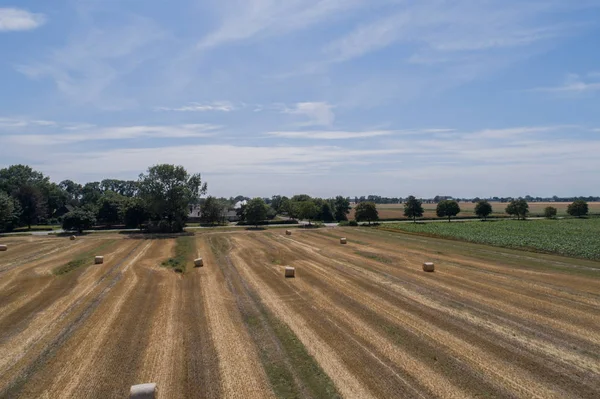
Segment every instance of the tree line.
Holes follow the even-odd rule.
[[[207,185],[202,183],[200,174],[190,174],[181,166],[163,164],[149,167],[146,173],[142,173],[136,181],[111,179],[87,183],[82,185],[70,180],[64,180],[57,184],[50,181],[48,177],[26,165],[13,165],[0,170],[0,230],[6,231],[25,226],[30,227],[35,224],[55,224],[61,221],[64,229],[81,231],[90,228],[98,223],[105,225],[123,225],[133,228],[137,228],[143,225],[148,231],[167,232],[175,232],[182,231],[187,218],[189,205],[198,203],[201,195],[207,191]]]

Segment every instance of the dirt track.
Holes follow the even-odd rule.
[[[196,235],[197,253],[206,260],[203,268],[190,268],[182,276],[159,265],[173,253],[175,239],[144,240],[112,235],[89,236],[73,241],[62,238],[12,238],[9,250],[0,254],[0,397],[55,397],[124,398],[132,384],[157,381],[161,398],[350,397],[360,398],[423,397],[457,398],[474,397],[596,397],[600,396],[600,269],[598,263],[364,229],[297,230],[289,237],[281,229],[261,232],[204,232]],[[52,275],[52,269],[103,246],[106,263],[85,266],[63,276]],[[284,265],[296,266],[296,279],[283,279]],[[430,260],[436,263],[436,273],[423,273],[421,263]],[[348,245],[339,245],[341,235],[348,237]]]

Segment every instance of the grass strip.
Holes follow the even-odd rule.
[[[94,262],[94,256],[99,253],[105,250],[114,244],[116,240],[108,240],[90,250],[78,255],[76,258],[61,266],[57,267],[53,270],[53,274],[58,275],[64,275],[69,273],[82,267],[92,265]]]
[[[194,236],[181,236],[176,239],[175,249],[175,253],[174,257],[170,258],[162,263],[161,266],[173,269],[176,273],[185,273],[186,269],[186,265],[191,262],[194,255],[196,253],[195,238]]]
[[[356,254],[363,257],[377,261],[381,263],[390,264],[392,263],[392,260],[379,254],[371,252],[359,251],[355,251],[355,255]]]

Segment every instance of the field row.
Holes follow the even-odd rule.
[[[530,220],[522,221],[512,220],[477,222],[429,223],[408,223],[386,224],[382,229],[392,229],[432,236],[453,238],[478,243],[494,245],[504,247],[539,251],[594,260],[600,260],[600,219],[595,217],[590,219],[538,220]]]
[[[566,216],[569,202],[530,202],[529,205],[530,216],[543,216],[544,209],[549,206],[557,208],[557,216]],[[403,204],[381,204],[377,206],[380,219],[405,219],[403,212],[404,212]],[[457,217],[471,217],[476,216],[474,212],[475,204],[471,202],[460,202],[459,204],[461,211]],[[506,217],[505,209],[508,203],[491,202],[493,213],[490,215],[497,217],[501,216]],[[437,218],[436,211],[437,204],[422,203],[424,213],[423,217],[428,218]],[[600,202],[588,202],[589,214],[600,214]],[[349,215],[349,219],[354,219],[354,212],[352,209]]]
[[[173,256],[184,238],[147,239],[114,235],[89,236],[73,241],[57,238],[14,237],[8,240],[9,250],[0,254],[0,398],[74,397],[107,398],[125,397],[132,383],[157,382],[161,398],[317,398],[466,397],[595,398],[600,392],[600,277],[574,273],[582,267],[600,269],[598,263],[370,229],[295,230],[289,237],[282,230],[203,232],[192,237],[194,249],[187,259],[191,264],[183,274],[160,265]],[[52,272],[71,261],[101,250],[106,259],[102,265],[84,264],[58,276]],[[437,271],[425,274],[420,267],[423,261],[434,261]],[[283,275],[285,265],[296,267],[296,278],[286,279]],[[205,266],[192,269],[191,260],[200,254]],[[339,245],[341,235],[348,238],[348,245]]]

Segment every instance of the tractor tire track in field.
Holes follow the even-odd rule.
[[[221,270],[221,266],[214,257],[209,238],[209,243],[201,243],[200,247],[206,264],[199,272],[205,274],[206,290],[202,292],[205,300],[211,335],[214,342],[218,358],[219,372],[221,379],[221,388],[223,397],[239,398],[254,397],[275,398],[274,394],[270,388],[265,372],[262,367],[257,367],[260,363],[258,348],[251,344],[252,339],[243,322],[243,316],[238,309],[234,295],[228,288],[229,283]]]
[[[232,293],[245,325],[254,343],[259,350],[259,354],[264,368],[270,380],[272,388],[277,397],[312,398],[336,398],[338,394],[331,382],[314,361],[297,342],[297,338],[272,315],[264,306],[258,295],[242,277],[229,256],[232,243],[227,237],[211,237],[207,239],[216,257],[216,260],[226,280],[228,289]]]
[[[122,276],[118,271],[136,251],[142,243],[139,243],[117,263],[109,269],[107,273],[103,275],[93,288],[99,287],[106,280],[106,285],[97,293],[90,298],[85,297],[81,297],[66,309],[61,315],[57,317],[58,321],[68,318],[72,319],[62,328],[54,339],[26,366],[0,391],[0,398],[12,398],[17,397],[29,379],[44,366],[47,361],[59,350],[77,329],[82,326]],[[77,309],[81,303],[83,309]],[[77,315],[74,315],[75,310],[79,311]]]

